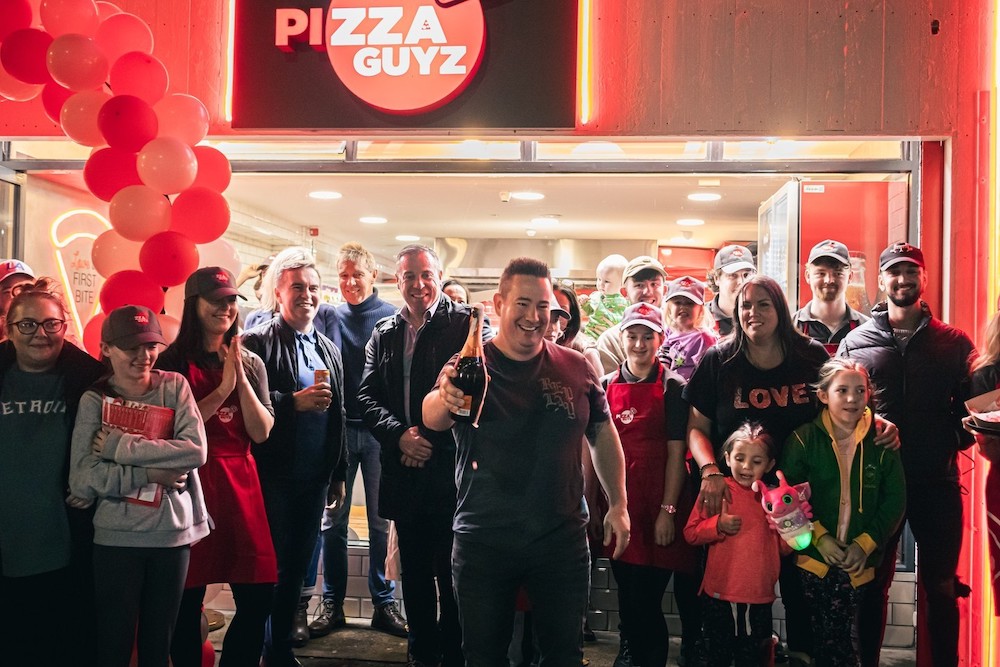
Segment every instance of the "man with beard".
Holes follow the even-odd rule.
[[[846,245],[837,241],[828,239],[816,244],[810,252],[805,270],[805,277],[814,298],[793,315],[793,323],[801,331],[824,345],[830,355],[835,353],[841,340],[851,331],[870,319],[848,306],[846,300],[847,281],[850,273],[850,256]]]
[[[956,460],[957,452],[970,446],[974,438],[961,427],[970,385],[970,362],[975,348],[967,335],[933,317],[927,304],[920,299],[928,281],[921,249],[902,241],[889,246],[880,256],[879,284],[889,301],[874,307],[871,320],[850,332],[840,344],[838,355],[858,360],[868,369],[874,389],[875,413],[897,425],[902,443],[902,460],[907,483],[907,517],[918,546],[921,578],[926,595],[927,624],[933,664],[937,667],[957,666],[959,623],[957,597],[968,596],[969,588],[957,579],[956,573],[962,542],[962,505]],[[877,666],[884,628],[887,596],[895,568],[895,556],[899,534],[888,542],[885,558],[865,592],[860,607],[857,630],[863,666]]]

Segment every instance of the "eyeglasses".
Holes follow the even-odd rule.
[[[66,321],[59,319],[51,318],[40,322],[29,319],[25,319],[15,322],[9,323],[9,326],[14,326],[22,335],[31,335],[35,333],[40,325],[46,333],[53,334],[60,333],[65,329]]]

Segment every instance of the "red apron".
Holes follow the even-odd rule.
[[[631,540],[620,560],[627,563],[691,572],[696,569],[697,551],[684,540],[682,531],[687,522],[693,503],[693,494],[686,475],[678,502],[678,510],[674,517],[675,539],[667,548],[655,545],[654,524],[660,512],[665,479],[665,468],[668,456],[662,375],[664,371],[661,364],[655,381],[650,383],[619,383],[620,374],[619,370],[607,387],[607,401],[624,449],[626,468],[626,487],[631,525]],[[614,545],[613,541],[605,555],[610,557]]]
[[[994,596],[994,614],[1000,617],[1000,463],[992,463],[987,478],[985,488],[985,502],[987,514],[988,543],[989,547],[992,581]],[[1000,389],[1000,384],[995,388]]]
[[[208,446],[207,463],[198,470],[206,505],[214,524],[212,533],[192,547],[186,587],[204,586],[213,583],[276,583],[276,558],[266,517],[255,461],[250,452],[250,439],[245,430],[238,395],[235,390],[205,423]],[[196,400],[201,400],[221,384],[222,369],[205,370],[189,362],[187,376]]]

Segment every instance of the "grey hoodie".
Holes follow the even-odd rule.
[[[93,437],[101,427],[103,395],[93,389],[86,392],[81,398],[72,439],[69,480],[71,493],[77,497],[97,500],[94,543],[105,546],[157,548],[190,545],[209,534],[209,519],[196,469],[205,463],[207,455],[207,441],[201,416],[187,381],[178,373],[153,370],[150,390],[142,396],[122,396],[127,400],[174,409],[174,436],[170,439],[153,440],[115,430],[108,435],[100,455],[94,454],[92,448]],[[122,498],[148,483],[147,468],[174,468],[190,470],[186,489],[180,492],[164,489],[159,508],[125,502]]]

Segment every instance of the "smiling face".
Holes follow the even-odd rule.
[[[772,300],[770,295],[764,288],[757,285],[750,285],[745,289],[739,302],[739,316],[742,329],[752,343],[761,344],[769,341],[775,334],[778,322],[777,305]]]
[[[375,281],[377,277],[377,270],[349,259],[345,259],[338,264],[338,271],[339,287],[345,301],[352,305],[359,305],[373,294]]]
[[[774,467],[775,462],[768,454],[766,445],[759,440],[738,440],[734,444],[731,452],[724,452],[726,462],[732,472],[734,480],[745,488],[750,488],[754,481],[760,480],[764,475]]]
[[[734,302],[742,285],[757,272],[747,268],[730,273],[721,270],[717,272],[716,280],[719,290],[720,301]]]
[[[677,296],[668,300],[664,306],[664,313],[666,317],[672,324],[673,329],[681,333],[686,333],[695,330],[703,317],[703,307],[697,304],[689,298],[681,296]]]
[[[410,253],[400,258],[397,264],[397,285],[411,315],[421,317],[439,297],[442,278],[442,273],[436,266],[432,258],[425,252]]]
[[[310,266],[284,270],[279,277],[275,291],[275,295],[281,316],[288,324],[298,331],[306,331],[315,317],[319,305],[320,281],[318,272]]]
[[[836,373],[831,380],[827,389],[817,389],[818,399],[829,408],[830,415],[835,423],[852,428],[861,418],[870,396],[870,390],[867,377],[862,372],[851,370],[843,370]]]
[[[918,302],[926,286],[927,276],[923,268],[912,262],[899,262],[880,272],[879,277],[879,285],[886,294],[888,299],[895,305],[902,308],[912,306]]]
[[[222,336],[232,327],[238,316],[237,297],[234,295],[216,300],[209,300],[203,297],[197,297],[197,312],[200,323],[207,336]]]
[[[558,343],[565,331],[569,322],[569,318],[565,313],[570,313],[569,298],[561,291],[557,289],[554,293],[554,301],[550,301],[550,305],[557,304],[564,312],[558,311],[550,312],[550,319],[545,336],[553,343]]]
[[[159,353],[159,343],[144,343],[132,348],[125,349],[103,342],[101,346],[102,354],[110,361],[114,376],[118,384],[125,385],[132,385],[148,387],[151,379],[151,372]]]
[[[807,264],[805,272],[806,281],[810,285],[814,301],[835,302],[845,294],[849,272],[849,267],[827,258],[820,258],[813,264]]]
[[[643,325],[634,325],[622,330],[621,335],[621,340],[630,369],[645,369],[651,366],[663,341],[663,335],[654,331]]]
[[[27,335],[20,333],[12,323],[24,320],[30,320],[39,323],[52,319],[57,320],[64,320],[65,316],[60,308],[49,299],[37,297],[25,300],[8,313],[7,332],[14,347],[19,368],[28,372],[41,372],[51,369],[55,364],[63,346],[66,328],[65,323],[59,333],[47,333],[42,326],[38,326],[33,334]]]
[[[641,271],[636,276],[628,278],[625,282],[625,287],[630,304],[644,302],[658,307],[662,302],[664,291],[664,279],[660,274],[654,271]]]
[[[553,293],[550,281],[540,277],[516,274],[512,276],[506,287],[505,295],[498,292],[494,296],[494,307],[500,318],[499,325],[500,331],[497,343],[506,356],[519,360],[531,359],[541,351],[550,316],[550,301]]]

